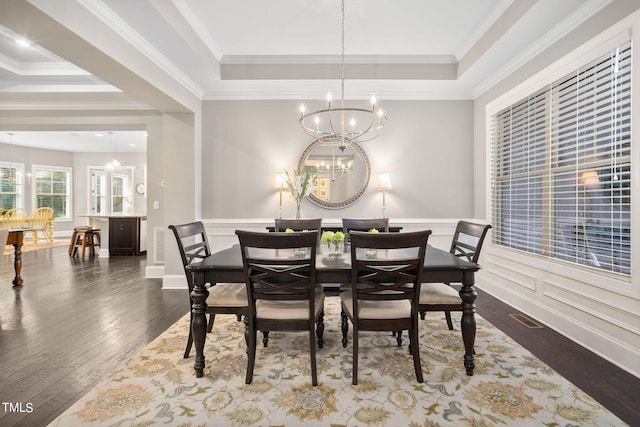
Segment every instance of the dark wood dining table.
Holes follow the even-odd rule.
[[[6,244],[14,246],[14,266],[15,276],[13,282],[13,287],[19,287],[23,285],[23,280],[21,276],[22,262],[22,247],[24,244],[24,232],[28,230],[20,229],[11,229],[8,234]]]
[[[240,245],[235,245],[231,247],[212,254],[200,262],[189,266],[194,282],[194,288],[191,295],[193,301],[192,310],[193,317],[192,332],[196,353],[194,365],[196,377],[202,377],[205,366],[204,346],[205,346],[207,324],[206,313],[206,300],[209,294],[205,284],[213,286],[217,283],[228,282],[244,282],[244,275]],[[474,287],[475,273],[480,268],[478,264],[462,260],[446,251],[429,246],[425,258],[422,282],[429,283],[462,283],[460,293],[463,303],[461,326],[462,335],[465,348],[464,365],[467,375],[473,375],[475,364],[474,347],[476,331],[475,308],[476,291]],[[345,248],[344,252],[337,255],[329,253],[324,244],[318,251],[316,262],[316,281],[323,284],[338,283],[349,283],[351,279],[351,262],[349,249]],[[295,256],[292,252],[282,251],[284,257]]]

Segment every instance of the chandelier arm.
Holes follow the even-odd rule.
[[[329,118],[328,123],[331,130],[331,133],[328,134],[339,135],[339,132],[336,132],[336,131],[333,124],[333,114],[331,114],[335,111],[339,111],[339,109],[331,109],[333,110],[329,110],[328,116]]]

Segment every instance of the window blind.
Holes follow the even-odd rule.
[[[630,274],[631,136],[631,46],[629,42],[497,113],[492,119],[492,221],[494,225],[493,242],[498,245],[623,274]]]

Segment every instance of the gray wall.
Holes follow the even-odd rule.
[[[388,118],[388,124],[377,139],[361,143],[371,162],[371,180],[365,194],[353,206],[338,210],[328,210],[304,201],[304,217],[332,218],[381,216],[381,193],[375,189],[377,174],[385,170],[391,174],[393,189],[387,193],[387,213],[389,217],[412,218],[458,218],[473,217],[473,101],[387,101],[381,100],[380,104]],[[279,212],[278,191],[272,188],[275,175],[282,167],[292,171],[297,165],[300,156],[311,140],[298,126],[299,106],[303,101],[205,101],[203,105],[202,162],[202,217],[208,219],[231,218],[275,218]],[[286,193],[283,197],[283,217],[292,217],[295,213],[295,203]]]

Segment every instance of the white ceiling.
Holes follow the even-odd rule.
[[[121,63],[130,58],[132,70],[143,58],[163,70],[175,82],[200,99],[321,99],[329,91],[338,92],[341,65],[341,0],[89,0],[11,0],[49,16]],[[611,1],[604,0],[345,0],[345,97],[365,99],[372,93],[379,99],[473,99]],[[63,58],[75,58],[75,64],[83,62],[83,56],[46,36],[30,40],[30,48],[18,47],[14,39],[39,33],[36,29],[10,18],[10,7],[3,20],[0,0],[0,112],[4,100],[37,99],[55,94],[100,94],[121,92],[116,81],[110,82],[108,70],[96,68],[92,74]],[[70,138],[59,132],[46,139],[63,141],[67,150],[85,150],[89,143],[81,135]],[[100,27],[90,23],[95,19],[112,33],[101,37]],[[93,63],[85,62],[83,68],[90,69]],[[23,139],[16,130],[14,140]],[[6,135],[0,133],[0,141],[6,141]],[[34,136],[25,134],[25,143]],[[82,139],[78,146],[71,141]],[[148,100],[131,99],[142,103]]]

